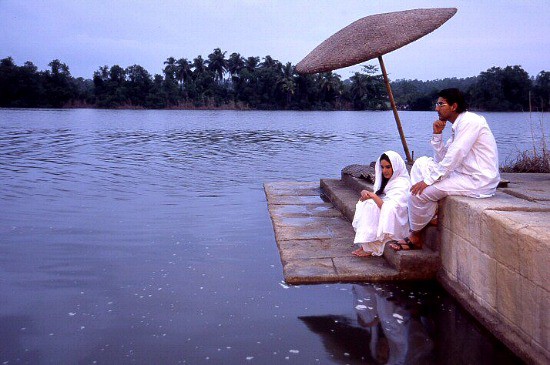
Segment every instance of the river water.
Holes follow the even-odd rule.
[[[285,285],[262,184],[271,181],[317,181],[321,178],[337,178],[345,165],[371,162],[384,150],[402,151],[391,112],[308,112],[29,110],[2,109],[0,119],[0,364],[254,364],[331,364],[390,363],[457,364],[520,363],[504,346],[496,341],[435,284],[343,284],[296,286]],[[533,148],[533,130],[536,141],[542,116],[523,113],[487,113],[486,117],[497,139],[502,163],[520,151]],[[429,141],[434,112],[401,112],[401,116],[409,147],[417,156],[430,153]]]

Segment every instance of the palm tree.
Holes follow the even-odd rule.
[[[193,74],[196,78],[197,75],[201,75],[206,69],[206,65],[204,60],[201,55],[198,55],[193,61],[192,66],[194,70],[193,69]]]
[[[245,68],[250,72],[254,72],[257,67],[258,67],[259,61],[259,57],[248,57],[245,62]]]
[[[245,66],[245,63],[243,57],[238,53],[232,53],[227,61],[227,69],[233,78],[238,77],[241,71]]]
[[[290,104],[291,98],[294,94],[296,89],[296,84],[294,80],[294,71],[295,69],[289,61],[282,69],[282,74],[277,84],[278,89],[286,96],[285,104],[287,105]]]
[[[350,79],[352,83],[350,89],[351,99],[353,103],[355,109],[360,109],[358,110],[364,109],[365,103],[365,99],[368,94],[368,76],[360,73],[356,72]]]
[[[180,58],[180,59],[176,61],[176,73],[177,79],[180,84],[181,89],[182,93],[185,88],[185,85],[191,76],[191,65],[189,61],[185,58]]]
[[[221,52],[220,48],[216,48],[208,57],[208,69],[214,73],[215,80],[219,83],[223,80],[223,76],[227,68],[227,61],[225,58],[225,52]]]
[[[163,63],[166,65],[163,71],[165,75],[165,79],[175,80],[176,78],[176,61],[174,57],[170,57]]]
[[[337,96],[341,93],[341,89],[342,83],[340,79],[340,75],[336,74],[332,72],[326,72],[319,75],[318,81],[323,101],[331,102],[335,100]]]
[[[274,59],[270,56],[268,55],[264,57],[264,62],[263,62],[259,65],[263,68],[271,69],[275,69],[280,70],[281,66],[282,67],[281,63],[277,60]]]

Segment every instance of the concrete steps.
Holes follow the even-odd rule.
[[[441,265],[441,261],[439,253],[440,241],[440,235],[436,227],[427,227],[423,236],[424,245],[421,250],[399,251],[395,251],[386,245],[383,256],[386,261],[395,269],[399,272],[400,279],[405,280],[422,280],[435,279],[437,273]],[[356,204],[361,190],[368,190],[372,191],[372,185],[366,182],[364,179],[356,178],[350,175],[343,175],[341,179],[321,179],[320,184],[322,194],[339,210],[350,223],[353,219]]]

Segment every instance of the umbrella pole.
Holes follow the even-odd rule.
[[[407,163],[412,164],[412,160],[407,144],[398,114],[397,109],[386,71],[382,57],[383,56],[379,56],[378,59],[380,64],[384,79],[386,87],[389,97],[394,116],[403,147],[406,155]]]

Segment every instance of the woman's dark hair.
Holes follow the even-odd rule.
[[[441,90],[438,94],[438,97],[445,99],[448,103],[450,105],[457,103],[457,108],[456,112],[460,114],[461,113],[467,110],[468,106],[465,100],[464,94],[460,90],[456,88],[449,88]]]
[[[382,180],[380,187],[375,193],[375,194],[379,196],[383,194],[384,192],[384,190],[389,180],[383,176],[382,172],[380,169]],[[391,166],[392,165],[390,160],[388,156],[384,153],[380,156],[380,161],[383,161],[381,160],[387,161],[390,165]]]

